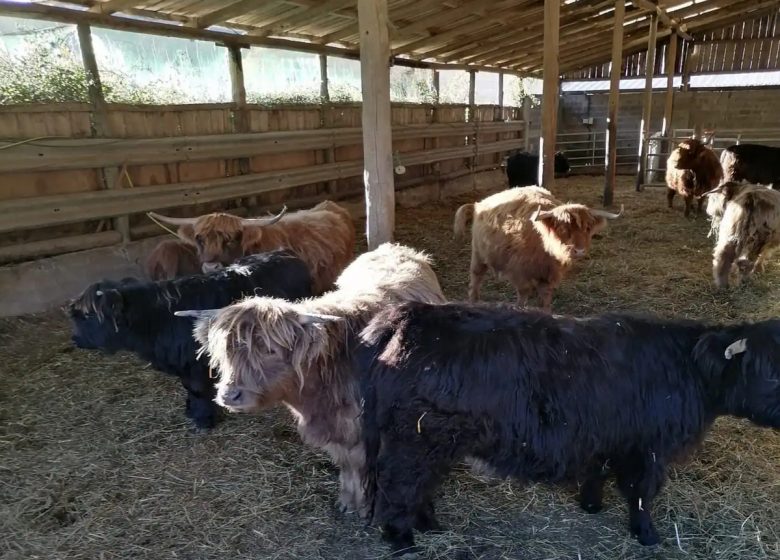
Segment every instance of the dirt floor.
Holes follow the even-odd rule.
[[[231,416],[209,435],[193,435],[184,420],[182,390],[176,380],[156,373],[130,355],[109,357],[70,348],[67,321],[59,314],[0,321],[0,552],[4,559],[112,559],[116,558],[183,559],[378,559],[387,553],[376,532],[354,518],[336,513],[337,475],[324,456],[300,444],[288,413],[283,409],[255,417]],[[655,521],[664,543],[645,549],[628,536],[626,506],[613,489],[607,493],[605,512],[592,516],[579,511],[573,489],[486,480],[461,469],[444,485],[437,509],[449,532],[417,539],[429,559],[741,559],[780,558],[780,433],[755,428],[742,421],[721,418],[693,461],[671,469],[670,481],[655,505]],[[716,293],[710,279],[711,245],[707,219],[684,220],[679,199],[675,211],[667,210],[661,189],[636,194],[624,178],[616,198],[626,211],[595,244],[591,256],[555,295],[553,306],[558,313],[586,314],[609,310],[632,310],[716,321],[732,321],[780,316],[780,267],[776,259],[759,278],[724,293]],[[456,206],[473,198],[469,196],[437,205],[399,211],[398,240],[432,253],[445,293],[454,300],[466,296],[469,247],[452,241],[451,224]],[[572,178],[559,183],[560,198],[597,205],[602,178]],[[484,288],[485,299],[514,301],[510,287],[490,280]]]

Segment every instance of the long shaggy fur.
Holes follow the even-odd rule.
[[[170,280],[177,277],[197,274],[202,270],[198,257],[197,249],[194,245],[175,239],[167,239],[160,242],[144,261],[144,270],[146,277],[153,281]]]
[[[173,316],[173,312],[181,310],[219,308],[249,295],[266,295],[296,299],[311,296],[311,280],[306,264],[286,250],[270,253],[247,257],[220,271],[155,283],[132,279],[116,282],[104,281],[91,286],[71,304],[69,310],[74,332],[73,341],[78,347],[103,350],[108,353],[127,350],[150,362],[155,369],[179,377],[188,394],[186,412],[198,428],[207,429],[214,425],[218,408],[213,402],[215,381],[210,377],[207,361],[196,357],[197,346],[192,337],[192,320]]]
[[[713,228],[717,228],[717,239],[713,254],[713,278],[718,287],[728,287],[730,271],[735,262],[743,278],[749,277],[757,268],[761,268],[780,244],[780,192],[763,186],[747,184],[726,183],[709,196],[707,211],[712,217]]]
[[[516,288],[518,304],[524,304],[532,294],[537,293],[543,307],[549,311],[553,293],[571,267],[577,251],[584,255],[590,245],[592,236],[605,227],[607,221],[602,217],[595,217],[585,205],[569,203],[565,204],[555,199],[548,190],[538,187],[524,187],[506,190],[488,197],[479,202],[462,206],[457,210],[454,227],[456,235],[464,233],[469,217],[473,216],[469,296],[470,301],[479,300],[481,284],[488,270],[509,281]],[[535,222],[530,219],[537,210],[552,211],[552,216]]]
[[[341,469],[341,487],[340,502],[343,508],[364,513],[363,486],[364,454],[359,435],[359,408],[356,373],[351,364],[351,353],[356,335],[376,312],[393,302],[416,301],[442,303],[445,299],[427,256],[402,245],[384,244],[375,250],[362,255],[346,268],[336,282],[336,289],[317,298],[291,303],[269,298],[251,298],[222,310],[215,318],[198,321],[194,335],[209,356],[211,365],[219,374],[217,402],[233,411],[246,412],[285,404],[298,419],[298,430],[305,443],[325,450]],[[312,314],[331,316],[322,320],[310,321]]]
[[[780,428],[780,319],[726,327],[708,326],[692,321],[669,321],[618,314],[580,319],[520,311],[507,306],[452,304],[439,306],[411,303],[385,309],[363,330],[355,366],[365,372],[360,387],[364,399],[363,438],[367,455],[367,495],[375,523],[382,526],[396,553],[413,546],[412,530],[437,527],[432,501],[443,478],[455,464],[470,455],[486,463],[499,475],[516,477],[523,481],[581,481],[581,507],[592,513],[602,508],[602,485],[611,472],[629,505],[631,529],[644,545],[659,542],[650,517],[652,502],[665,480],[667,466],[695,448],[717,416],[727,414],[748,419],[761,426]],[[727,349],[741,339],[743,352],[726,359]]]
[[[721,154],[720,160],[724,176],[723,181],[746,181],[753,183],[768,185],[774,184],[780,186],[780,148],[754,144],[741,144],[728,147]]]
[[[197,246],[201,263],[216,263],[227,266],[242,256],[278,249],[289,249],[308,265],[312,276],[314,293],[319,294],[331,288],[335,280],[353,257],[356,234],[354,224],[348,211],[332,201],[325,201],[312,208],[288,214],[275,224],[264,226],[243,226],[241,217],[225,213],[217,213],[200,216],[194,226],[188,225],[179,227],[179,235]]]
[[[722,181],[723,173],[720,162],[714,152],[701,141],[692,138],[682,142],[672,152],[667,161],[666,176],[668,208],[672,208],[675,194],[679,194],[684,199],[685,205],[684,216],[689,216],[694,198],[699,197],[707,191],[717,186]],[[698,198],[698,211],[700,214],[703,204],[703,199]]]

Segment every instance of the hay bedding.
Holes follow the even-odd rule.
[[[5,559],[39,558],[104,559],[382,558],[386,551],[375,532],[351,517],[338,515],[333,506],[338,491],[335,471],[324,457],[300,444],[287,412],[279,409],[257,417],[231,416],[209,436],[193,436],[183,420],[179,382],[151,371],[131,356],[106,357],[69,348],[68,324],[59,314],[0,321],[0,367],[3,371],[0,395],[0,552]],[[659,547],[645,550],[628,537],[625,504],[613,489],[607,493],[604,512],[593,516],[580,512],[573,499],[574,490],[483,480],[462,469],[445,484],[438,506],[441,520],[451,532],[418,538],[429,558],[551,559],[572,558],[611,560],[618,558],[713,559],[780,558],[780,434],[754,428],[743,422],[722,418],[693,462],[671,470],[671,479],[655,506],[655,522],[665,542]],[[621,309],[713,320],[756,319],[780,315],[780,267],[775,261],[763,276],[724,295],[716,294],[710,281],[711,240],[706,239],[707,220],[684,220],[681,208],[669,213],[661,190],[635,194],[625,179],[617,198],[626,204],[626,217],[613,223],[575,279],[565,283],[553,298],[556,312],[580,314]],[[469,196],[458,201],[399,212],[398,239],[433,253],[444,290],[452,299],[466,296],[469,247],[452,241],[451,222],[457,203],[472,200]],[[560,184],[561,198],[597,203],[601,179],[572,179]],[[485,299],[513,301],[510,286],[488,280],[483,291]]]

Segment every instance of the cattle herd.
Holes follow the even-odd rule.
[[[249,219],[221,213],[192,218],[154,217],[177,227],[177,239],[162,241],[146,260],[147,280],[103,281],[88,287],[69,307],[74,343],[80,348],[134,352],[158,370],[179,377],[187,392],[186,413],[198,431],[213,429],[222,411],[255,412],[284,404],[293,414],[302,441],[327,453],[340,471],[339,507],[379,526],[394,555],[415,552],[413,531],[440,531],[433,504],[437,489],[452,467],[463,460],[502,477],[558,483],[578,482],[580,507],[590,514],[601,510],[603,484],[612,473],[628,505],[630,531],[644,546],[660,542],[651,518],[653,500],[661,489],[670,463],[683,458],[698,444],[718,416],[731,415],[764,427],[780,428],[780,320],[724,325],[623,314],[578,318],[550,315],[553,293],[577,259],[587,255],[593,236],[622,215],[557,200],[544,188],[517,184],[513,165],[509,189],[458,209],[454,218],[455,237],[464,238],[471,225],[470,303],[446,301],[428,256],[409,247],[388,243],[354,258],[355,227],[346,209],[328,200],[308,210]],[[773,182],[777,179],[777,153],[770,167],[760,168],[766,154],[743,145],[728,150],[719,161],[705,145],[693,139],[681,143],[668,160],[669,205],[677,192],[686,200],[686,215],[706,200],[716,239],[712,269],[717,286],[726,288],[732,267],[748,277],[780,243],[780,192],[741,180]],[[513,284],[519,305],[479,303],[480,285],[488,270]],[[525,308],[530,296],[537,296],[540,310]]]

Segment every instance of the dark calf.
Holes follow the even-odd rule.
[[[221,308],[247,296],[258,295],[292,299],[311,296],[311,279],[306,265],[286,250],[244,257],[234,265],[216,272],[159,282],[151,282],[129,279],[118,282],[105,281],[92,285],[70,305],[69,312],[73,328],[73,343],[80,348],[101,350],[110,354],[123,350],[131,351],[151,363],[155,369],[179,377],[187,392],[186,413],[198,428],[207,429],[215,425],[218,408],[214,402],[214,380],[210,377],[207,359],[197,357],[197,344],[192,337],[192,320],[173,316],[173,312],[179,310]]]

